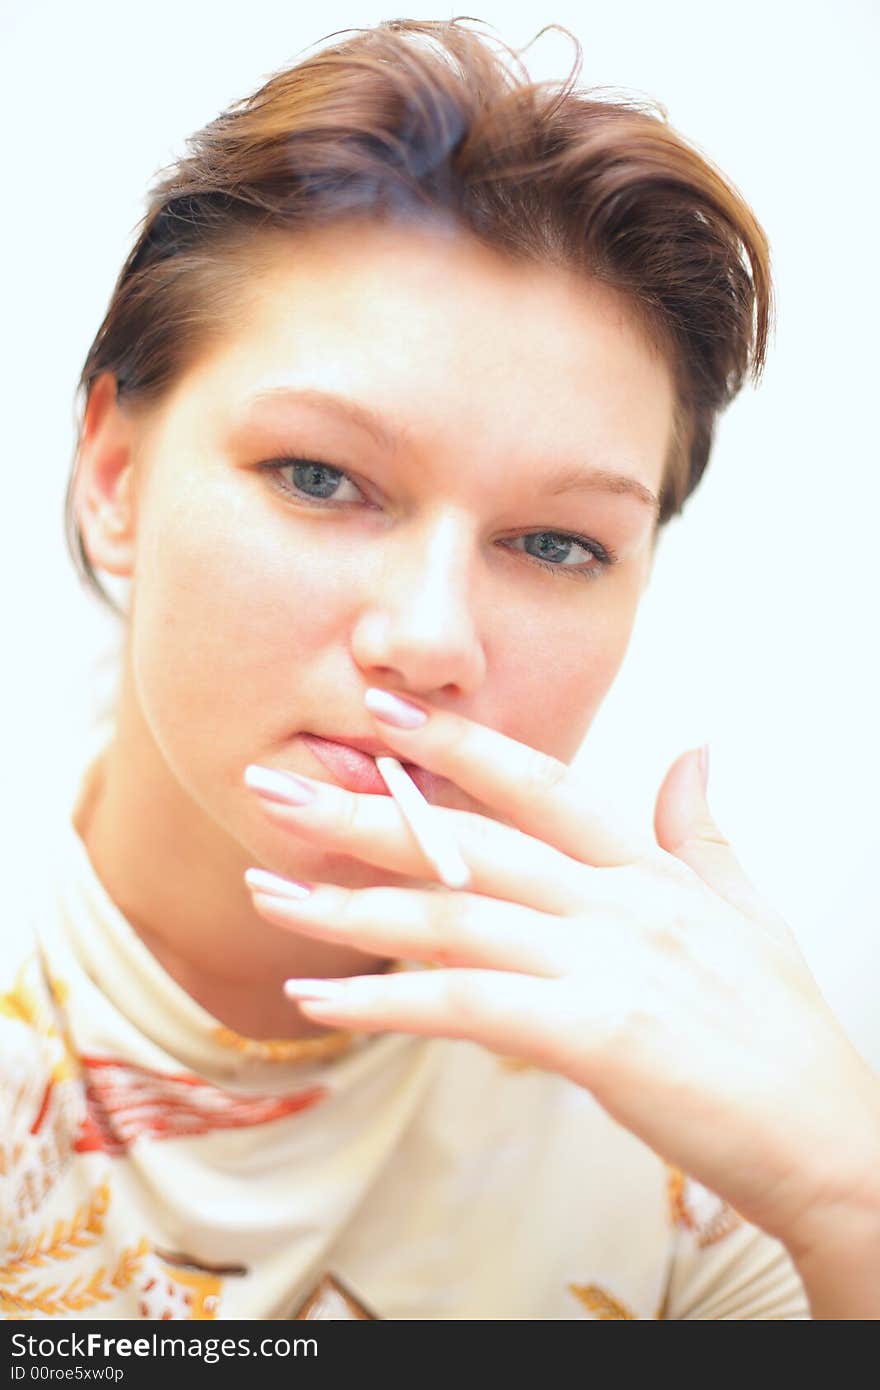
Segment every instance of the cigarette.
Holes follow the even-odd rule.
[[[464,888],[470,881],[470,872],[455,842],[439,824],[431,806],[397,760],[389,756],[377,756],[375,760],[377,768],[394,800],[425,855],[436,869],[442,881],[450,888]]]

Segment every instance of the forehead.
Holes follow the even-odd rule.
[[[658,487],[671,433],[675,392],[669,365],[625,300],[605,285],[562,268],[515,261],[458,233],[374,225],[267,238],[254,255],[232,323],[210,352],[187,376],[187,390],[207,392],[221,405],[225,419],[242,412],[254,398],[290,387],[345,394],[396,421],[400,438],[474,451],[475,442],[488,451],[537,444],[569,454],[580,443],[596,465],[635,462],[647,486]]]

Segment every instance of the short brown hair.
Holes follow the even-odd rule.
[[[599,280],[621,293],[670,362],[677,387],[676,423],[661,494],[660,525],[679,512],[706,469],[717,415],[736,396],[748,373],[758,382],[774,315],[768,239],[741,194],[701,152],[670,127],[665,110],[654,102],[578,89],[583,54],[576,36],[556,25],[576,46],[575,62],[565,82],[533,82],[515,50],[463,25],[460,17],[448,21],[390,20],[328,46],[275,76],[189,139],[186,155],[160,174],[77,384],[86,397],[99,373],[113,372],[121,399],[146,406],[156,401],[228,321],[256,232],[311,228],[350,217],[447,219],[496,250],[518,260],[559,265]],[[66,536],[77,571],[99,597],[115,609],[88,560],[74,509],[72,472],[65,501]]]

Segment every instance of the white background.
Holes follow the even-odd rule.
[[[719,164],[752,204],[772,243],[779,323],[762,387],[746,391],[722,418],[709,473],[681,519],[668,527],[625,665],[579,757],[602,799],[612,798],[646,824],[665,769],[680,750],[710,739],[712,809],[754,879],[793,926],[824,991],[865,1056],[880,1066],[878,862],[878,530],[880,486],[876,440],[878,285],[877,122],[873,100],[878,57],[878,11],[869,0],[741,1],[735,8],[692,0],[505,4],[480,2],[477,14],[513,46],[525,45],[547,22],[567,25],[584,45],[583,85],[631,89],[662,101],[672,123]],[[154,171],[182,152],[184,138],[331,31],[394,17],[451,18],[456,8],[327,3],[314,10],[279,0],[152,0],[148,6],[8,0],[3,11],[0,100],[3,128],[3,497],[0,524],[5,661],[0,700],[4,741],[0,836],[11,894],[26,893],[25,855],[36,873],[57,789],[79,768],[89,725],[113,674],[116,627],[78,586],[63,541],[63,496],[74,445],[74,385],[143,209],[143,194]],[[550,33],[525,55],[535,78],[564,77],[573,55],[569,41]]]

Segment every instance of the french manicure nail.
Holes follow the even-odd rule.
[[[414,729],[425,723],[428,716],[423,710],[403,699],[386,691],[376,688],[368,688],[365,692],[364,699],[366,707],[381,720],[399,728]]]
[[[245,769],[244,780],[246,785],[270,800],[296,806],[304,805],[313,800],[317,793],[317,788],[312,784],[292,773],[282,773],[255,765],[250,765]]]
[[[338,1000],[342,995],[345,988],[345,982],[337,980],[289,979],[284,982],[284,993],[290,998]]]
[[[272,873],[258,868],[249,868],[245,873],[244,878],[249,887],[255,891],[268,893],[274,896],[280,896],[301,899],[310,895],[312,891],[311,886],[294,880],[288,880]]]

